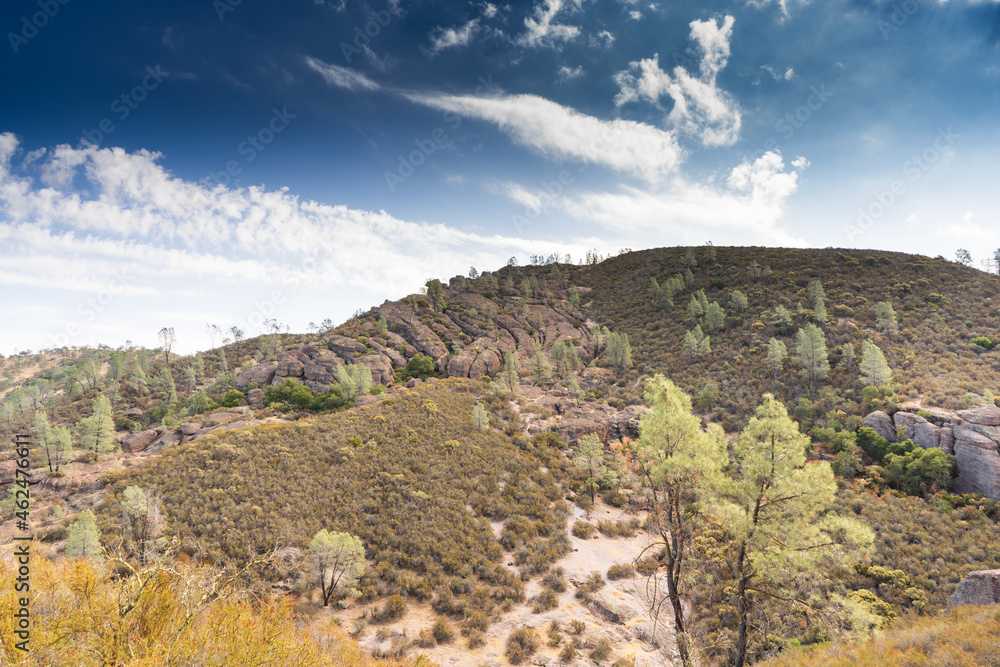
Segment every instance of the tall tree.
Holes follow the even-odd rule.
[[[111,404],[102,393],[95,399],[91,416],[83,419],[78,424],[81,435],[81,443],[83,447],[95,452],[102,453],[114,451],[117,446]]]
[[[62,466],[67,464],[72,458],[72,435],[69,429],[64,427],[54,427],[51,431],[49,447],[47,451],[47,462],[52,473],[59,473]]]
[[[825,462],[807,462],[805,452],[811,441],[789,417],[784,406],[768,393],[733,447],[733,477],[720,481],[711,512],[730,537],[732,549],[733,605],[736,609],[737,629],[735,667],[746,665],[751,606],[755,599],[768,598],[782,601],[784,605],[802,605],[815,609],[821,602],[795,597],[793,582],[815,578],[818,563],[824,560],[824,570],[836,565],[847,567],[861,557],[875,539],[871,529],[859,521],[829,511],[835,500],[836,484],[830,465]]]
[[[432,308],[436,311],[440,311],[444,309],[445,303],[443,285],[439,279],[430,279],[425,284],[426,295],[431,303]]]
[[[777,376],[783,369],[783,363],[787,356],[787,349],[783,341],[773,337],[768,341],[768,352],[766,358],[767,367],[771,370],[773,378],[776,380]]]
[[[175,331],[173,327],[163,327],[158,333],[159,338],[160,338],[165,355],[165,359],[169,364],[169,354],[176,340]]]
[[[330,532],[324,529],[315,534],[308,547],[307,562],[311,575],[319,580],[324,606],[328,606],[331,599],[338,590],[348,594],[354,593],[353,589],[365,569],[364,547],[359,537],[343,532]]]
[[[798,330],[796,337],[796,351],[803,368],[802,373],[809,381],[812,388],[816,381],[826,378],[830,368],[824,332],[814,324],[810,323],[803,328]]]
[[[617,372],[622,373],[627,371],[632,368],[633,364],[631,354],[631,347],[626,333],[612,333],[608,336],[607,343],[607,357],[610,364]]]
[[[725,438],[721,428],[713,424],[708,432],[702,430],[700,419],[692,415],[691,399],[671,381],[659,374],[647,381],[645,399],[651,410],[641,418],[639,447],[635,457],[636,469],[650,496],[650,516],[662,540],[662,561],[666,568],[667,599],[673,612],[679,652],[684,665],[692,665],[690,638],[686,631],[683,607],[681,601],[686,559],[689,553],[695,527],[699,521],[699,504],[705,489],[717,483],[727,459]]]
[[[862,359],[859,366],[861,373],[859,380],[866,386],[880,386],[889,384],[892,379],[892,372],[881,349],[869,339],[862,342]]]

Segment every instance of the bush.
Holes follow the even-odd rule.
[[[589,539],[595,534],[596,530],[594,525],[585,521],[576,521],[573,526],[572,530],[572,534],[579,539]]]
[[[245,400],[245,395],[237,389],[230,389],[219,402],[219,405],[223,407],[230,408],[236,407],[242,404]]]
[[[603,637],[597,641],[594,649],[590,652],[590,658],[599,664],[609,658],[611,653],[611,642],[607,637]]]
[[[603,577],[599,571],[593,571],[583,583],[577,585],[576,598],[585,598],[604,587],[606,583]]]
[[[454,632],[450,624],[446,621],[442,619],[438,619],[435,623],[432,629],[432,634],[435,641],[439,644],[447,644],[454,640]]]
[[[973,338],[969,341],[969,343],[985,350],[989,350],[993,349],[997,344],[989,338],[984,336],[978,336]]]
[[[610,567],[607,572],[607,578],[610,580],[616,580],[631,577],[634,573],[634,567],[630,564],[624,563],[626,564],[615,564]]]
[[[411,358],[401,373],[403,379],[414,378],[418,378],[422,380],[432,376],[437,377],[437,372],[434,362],[430,357],[420,354],[418,354]]]
[[[554,591],[550,589],[545,589],[533,598],[533,612],[537,614],[552,610],[558,607],[558,598]]]
[[[523,626],[514,630],[508,638],[505,654],[508,660],[512,664],[519,664],[530,657],[540,646],[540,640],[537,632],[534,628]]]
[[[395,621],[403,617],[406,611],[406,603],[401,595],[396,594],[389,597],[381,609],[371,611],[371,621],[378,623],[387,623]]]
[[[549,571],[542,579],[542,584],[557,593],[561,593],[567,591],[567,585],[564,576],[565,572],[562,567],[556,567]]]

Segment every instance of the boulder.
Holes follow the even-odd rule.
[[[981,493],[995,501],[1000,501],[1000,454],[997,450],[997,443],[963,426],[955,427],[954,452],[958,474],[956,487],[959,492]]]
[[[502,360],[498,352],[492,349],[487,349],[482,351],[473,363],[469,372],[469,377],[473,379],[480,379],[484,377],[488,374],[493,373],[501,369],[503,364]]]
[[[478,355],[477,351],[471,348],[467,348],[452,356],[447,365],[447,374],[451,377],[469,377],[469,373],[472,366]]]
[[[618,439],[625,437],[635,440],[639,437],[639,425],[641,417],[649,409],[645,406],[637,405],[633,405],[625,408],[612,417],[609,424],[611,431],[611,436]]]
[[[866,416],[862,421],[861,426],[872,428],[880,435],[890,442],[896,442],[896,434],[893,422],[889,415],[883,411],[875,411]]]
[[[381,384],[385,386],[391,385],[395,378],[395,372],[391,363],[388,358],[379,354],[369,354],[357,358],[356,362],[365,366],[371,371],[372,375],[373,385]]]
[[[905,412],[897,412],[894,416],[894,422],[896,426],[903,426],[905,430],[905,437],[912,439],[915,444],[926,449],[940,447],[940,431],[939,427],[929,422],[919,415]]]
[[[405,387],[410,388],[412,388],[416,386],[422,382],[420,378],[410,378],[406,383]]]
[[[144,411],[141,408],[135,407],[126,410],[125,415],[132,417],[137,417],[142,415]]]
[[[1000,604],[1000,570],[985,570],[971,572],[961,581],[949,600],[948,609],[963,605],[983,605]]]
[[[368,348],[363,344],[353,339],[338,335],[331,335],[328,341],[329,349],[346,360],[353,361],[355,353],[364,354]]]
[[[247,401],[250,406],[258,408],[263,407],[264,403],[264,390],[257,388],[249,391],[247,395]]]
[[[278,362],[266,362],[257,365],[249,369],[238,375],[235,381],[235,388],[243,392],[252,381],[260,385],[266,385],[271,383],[278,366]]]
[[[186,436],[190,436],[194,435],[197,431],[201,429],[201,424],[197,423],[184,423],[180,425],[179,429],[182,435]]]
[[[278,362],[278,366],[275,372],[276,376],[282,377],[301,378],[304,374],[305,364],[300,360],[294,356],[287,356]],[[313,363],[306,357],[306,363]]]
[[[1000,426],[1000,409],[994,405],[984,404],[968,410],[962,410],[957,413],[960,418],[965,421],[974,424],[996,427]]]
[[[163,435],[157,439],[150,445],[149,449],[154,452],[180,444],[183,440],[183,436],[177,432],[170,432]]]
[[[122,451],[128,453],[137,453],[143,451],[151,445],[157,438],[159,434],[156,430],[147,430],[133,435],[125,436],[121,441]]]
[[[589,434],[601,434],[606,428],[605,426],[592,420],[584,419],[564,419],[556,424],[557,433],[561,439],[571,444],[577,441],[579,438]]]

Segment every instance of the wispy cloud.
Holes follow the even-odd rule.
[[[572,67],[562,66],[558,69],[557,76],[559,81],[564,82],[579,78],[583,76],[584,70],[582,66]]]
[[[330,64],[310,56],[305,56],[304,60],[309,67],[323,76],[329,84],[349,90],[379,90],[381,86],[364,75],[352,69],[334,64]]]
[[[582,0],[543,0],[540,4],[536,5],[532,14],[525,18],[524,23],[526,30],[517,38],[516,43],[522,46],[535,47],[552,46],[575,39],[581,32],[578,26],[557,23],[553,20],[563,9],[580,10]]]
[[[447,48],[458,47],[462,47],[468,45],[476,33],[479,29],[479,19],[472,19],[460,27],[454,28],[449,28],[437,27],[430,32],[431,46],[431,53],[437,53]]]
[[[409,99],[426,106],[493,123],[516,141],[540,154],[557,159],[576,159],[586,163],[604,166],[651,181],[656,181],[675,170],[683,156],[673,134],[646,124],[628,120],[601,120],[535,95],[509,95],[493,97],[477,97],[468,95],[410,94]]]

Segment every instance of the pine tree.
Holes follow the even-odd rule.
[[[683,275],[683,279],[686,285],[689,287],[693,286],[694,280],[694,276],[689,267],[684,269]]]
[[[540,385],[549,381],[551,377],[551,368],[540,343],[536,343],[530,358],[531,368],[535,376],[536,385]]]
[[[64,548],[66,555],[75,558],[82,558],[97,559],[101,556],[100,532],[96,524],[95,514],[89,509],[83,511],[72,525],[67,529],[67,537]]]
[[[53,472],[51,460],[52,435],[52,427],[46,412],[40,410],[35,412],[33,423],[33,429],[34,441],[39,451],[43,454],[45,459],[48,463],[50,473]]]
[[[200,383],[204,380],[205,368],[203,354],[197,354],[192,362],[192,367],[196,383]]]
[[[573,396],[577,403],[585,395],[575,375],[569,378],[567,386],[569,393]]]
[[[695,254],[694,249],[690,247],[688,247],[685,252],[685,260],[689,268],[690,267],[696,267],[698,264]]]
[[[716,302],[711,302],[705,311],[705,328],[709,333],[714,333],[722,329],[725,325],[725,313],[722,307]]]
[[[718,425],[711,425],[708,432],[701,430],[701,420],[693,415],[690,397],[659,373],[647,382],[645,398],[651,410],[642,417],[640,424],[640,445],[635,457],[638,475],[648,488],[651,497],[650,518],[662,540],[661,563],[666,567],[667,600],[672,608],[681,659],[684,665],[691,665],[690,640],[685,628],[684,610],[681,601],[686,570],[685,564],[690,552],[698,519],[699,502],[711,487],[719,482],[727,459],[727,447],[723,431]]]
[[[782,595],[815,580],[816,567],[848,567],[864,555],[874,541],[874,534],[865,524],[831,511],[835,500],[836,484],[830,464],[818,461],[807,463],[805,453],[810,441],[789,417],[784,406],[768,393],[733,447],[734,478],[718,483],[716,500],[708,502],[717,523],[725,529],[735,554],[733,590],[737,621],[736,667],[745,667],[753,597],[772,597],[782,600],[782,606],[799,603],[796,596]]]
[[[859,380],[866,386],[877,386],[888,385],[892,379],[892,372],[881,349],[874,343],[866,339],[862,344],[862,359],[859,366],[861,373]]]
[[[828,320],[827,312],[824,303],[822,299],[818,299],[815,303],[814,310],[814,320],[819,324],[826,324]]]
[[[685,333],[682,343],[682,347],[688,354],[690,359],[692,360],[698,356],[699,352],[699,340],[696,336],[693,330],[690,330]]]
[[[890,335],[898,333],[898,328],[897,315],[893,307],[890,302],[885,301],[877,303],[875,312],[877,320],[876,323],[876,329]]]
[[[783,368],[783,363],[787,356],[787,349],[783,341],[773,337],[768,341],[768,351],[766,361],[768,367],[771,371],[774,379],[776,379],[778,374]]]
[[[803,366],[803,376],[809,380],[811,387],[818,380],[825,379],[830,369],[824,332],[814,324],[810,323],[798,331],[796,337],[796,351]]]
[[[704,310],[698,298],[694,295],[692,295],[687,308],[687,319],[690,324],[695,324],[704,314]]]
[[[568,292],[568,299],[571,305],[576,308],[580,308],[580,301],[579,292],[575,285],[571,286]]]
[[[826,302],[827,296],[821,282],[817,280],[813,280],[808,285],[808,289],[811,301],[815,303],[821,301]]]
[[[146,396],[149,392],[148,380],[141,363],[135,363],[131,377],[131,383],[135,386],[137,393],[141,396]]]
[[[607,358],[612,367],[619,373],[625,372],[632,368],[633,364],[631,354],[631,347],[626,333],[613,333],[608,336],[607,343]]]
[[[791,314],[784,305],[778,305],[775,309],[773,324],[779,332],[785,332],[791,329],[793,322]]]
[[[370,368],[360,363],[356,363],[336,368],[335,373],[336,380],[342,387],[344,398],[349,402],[353,402],[360,396],[368,394],[373,384],[373,379]]]
[[[94,401],[92,415],[80,421],[78,425],[81,432],[81,443],[83,447],[95,452],[102,453],[114,451],[117,447],[111,404],[103,394],[97,397]]]
[[[50,446],[48,452],[48,463],[51,472],[58,473],[61,467],[71,461],[72,457],[72,435],[69,429],[64,427],[54,427],[51,432]]]
[[[567,344],[567,350],[566,355],[568,368],[572,371],[579,371],[581,364],[578,352],[576,346],[571,343]]]
[[[505,362],[501,377],[508,390],[512,392],[515,386],[519,386],[519,377],[517,371],[517,358],[515,352],[506,352],[504,356]]]
[[[551,353],[552,361],[556,372],[559,376],[566,370],[568,365],[567,350],[567,344],[563,341],[559,341],[553,345]]]
[[[595,434],[587,434],[579,439],[577,454],[574,459],[574,466],[587,472],[588,476],[586,483],[592,502],[596,497],[596,492],[599,479],[606,470],[606,462],[603,445]]]
[[[730,297],[730,303],[734,310],[738,312],[743,312],[748,308],[749,304],[747,295],[739,290],[735,290]]]
[[[751,279],[756,282],[761,276],[761,268],[759,264],[756,260],[753,260],[748,267],[748,269]]]
[[[841,357],[843,365],[848,368],[852,367],[856,360],[854,347],[852,343],[845,343],[842,347],[842,357]]]
[[[477,403],[472,413],[473,420],[481,431],[486,431],[489,427],[490,420],[485,408],[482,403],[478,402]]]
[[[386,318],[381,315],[377,322],[376,327],[376,333],[381,335],[388,333],[388,324]],[[473,271],[475,270],[473,267]]]

